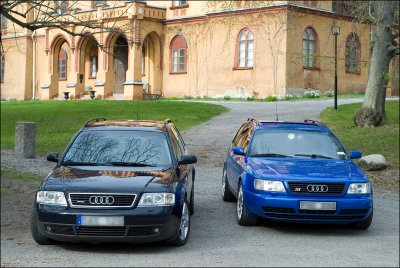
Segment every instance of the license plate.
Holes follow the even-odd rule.
[[[300,201],[300,209],[305,210],[336,210],[336,202],[320,202],[304,201]]]
[[[124,217],[122,216],[88,216],[78,215],[77,218],[77,225],[82,226],[124,226]]]

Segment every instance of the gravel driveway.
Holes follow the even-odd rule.
[[[31,187],[21,189],[12,182],[2,183],[2,188],[7,187],[19,193],[19,201],[10,202],[7,198],[2,196],[2,211],[1,266],[102,266],[106,267],[115,266],[175,266],[240,266],[244,267],[271,266],[336,266],[399,266],[399,197],[390,192],[376,192],[374,218],[372,225],[367,231],[355,230],[342,226],[293,224],[263,221],[257,227],[242,227],[237,224],[235,218],[235,203],[226,203],[222,201],[220,193],[220,180],[223,162],[227,147],[241,124],[249,117],[271,120],[276,120],[276,103],[222,102],[220,104],[228,107],[231,111],[183,133],[184,138],[191,151],[198,156],[195,203],[195,213],[192,218],[191,236],[187,245],[177,248],[170,248],[160,243],[140,245],[124,244],[75,244],[65,243],[49,246],[39,246],[32,240],[27,223],[33,194],[35,189]],[[279,120],[289,120],[316,119],[322,110],[333,104],[332,100],[320,101],[278,102]],[[39,166],[34,172],[47,174],[52,165],[41,158],[33,160],[29,163],[19,163],[10,152],[2,152],[1,165],[12,165],[24,170]],[[361,99],[339,99],[339,104],[361,101]]]

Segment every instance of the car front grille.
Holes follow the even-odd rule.
[[[271,207],[263,206],[262,208],[265,213],[265,216],[269,218],[282,219],[320,220],[357,220],[361,219],[365,217],[369,210],[367,209],[344,209],[339,211],[333,210],[296,210],[292,208],[278,207]]]
[[[104,193],[69,193],[69,203],[71,207],[84,208],[129,208],[133,206],[136,198],[136,194],[126,194]]]
[[[330,194],[334,194],[338,195],[343,194],[345,187],[345,183],[334,183],[314,182],[310,183],[310,182],[306,183],[302,182],[288,182],[289,187],[291,192],[294,194],[316,194],[321,195]]]
[[[126,228],[127,227],[86,227],[79,226],[75,227],[77,235],[88,236],[125,236]]]

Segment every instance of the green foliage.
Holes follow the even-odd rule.
[[[347,150],[359,150],[363,152],[363,155],[376,154],[384,155],[388,160],[389,165],[399,168],[399,101],[387,101],[385,105],[386,109],[386,119],[385,124],[379,127],[371,128],[361,128],[356,126],[353,121],[353,115],[361,108],[361,103],[344,105],[339,105],[337,112],[333,108],[329,108],[322,112],[320,116],[327,125],[335,131],[339,138],[344,144]]]
[[[93,101],[22,101],[2,102],[1,107],[1,147],[7,149],[12,149],[14,145],[15,122],[20,121],[28,121],[36,123],[37,136],[36,135],[37,151],[38,154],[44,155],[51,151],[55,151],[62,152],[72,137],[83,125],[88,120],[93,118],[102,117],[109,119],[130,119],[163,120],[169,117],[181,131],[204,122],[215,116],[227,111],[227,108],[212,104],[202,103],[161,100],[127,101],[95,100]]]
[[[275,96],[267,96],[264,100],[268,102],[273,102],[277,101],[277,97]]]

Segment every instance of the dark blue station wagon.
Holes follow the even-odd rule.
[[[31,220],[31,232],[34,239],[38,244],[49,244],[55,241],[114,242],[143,242],[164,241],[177,246],[184,245],[188,240],[190,229],[190,217],[194,209],[194,187],[195,169],[191,164],[197,162],[196,156],[188,154],[181,136],[171,120],[162,121],[108,120],[98,118],[87,122],[83,128],[76,134],[61,157],[56,153],[50,153],[46,159],[58,163],[41,185],[36,195]]]

